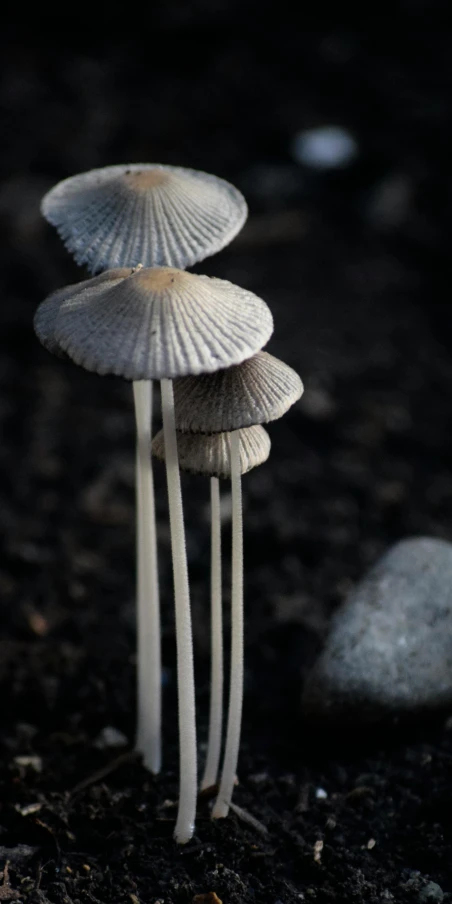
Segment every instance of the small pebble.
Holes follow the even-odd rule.
[[[419,900],[420,904],[430,904],[430,902],[439,902],[443,901],[444,893],[440,886],[436,883],[432,881],[428,881],[419,892]]]
[[[40,802],[36,802],[25,805],[15,804],[14,806],[15,810],[23,816],[27,816],[39,812],[42,808],[43,804]]]
[[[344,127],[330,125],[301,131],[296,134],[292,142],[291,149],[292,155],[297,162],[313,169],[322,170],[331,170],[344,168],[350,165],[358,155],[358,145],[354,138]]]
[[[314,845],[314,861],[318,863],[322,862],[321,861],[321,856],[323,849],[323,840],[317,840]]]
[[[410,892],[411,896],[410,900],[414,900],[420,904],[439,904],[443,901],[444,893],[442,889],[436,882],[432,881],[421,875],[418,871],[414,871],[411,877],[408,881],[402,884],[403,889]]]
[[[128,740],[126,736],[120,731],[114,727],[110,726],[105,726],[94,741],[94,746],[99,749],[127,746]]]
[[[33,769],[39,773],[42,771],[42,761],[41,757],[28,755],[29,756],[14,756],[14,763],[21,767],[29,767]]]

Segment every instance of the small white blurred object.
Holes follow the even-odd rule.
[[[315,796],[317,800],[324,800],[328,798],[328,795],[324,788],[318,787],[315,792]]]
[[[128,744],[128,738],[120,731],[112,726],[105,726],[94,741],[94,746],[100,749],[102,749],[125,746]]]
[[[358,156],[359,150],[357,142],[347,130],[340,126],[329,125],[300,131],[294,136],[291,145],[291,152],[293,157],[297,162],[313,169],[324,170],[340,169],[349,166]]]

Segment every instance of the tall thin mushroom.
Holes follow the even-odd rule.
[[[89,171],[66,179],[54,186],[42,199],[41,210],[45,218],[54,225],[78,263],[87,265],[92,272],[119,266],[167,266],[185,268],[218,251],[230,242],[241,228],[247,216],[247,205],[241,193],[229,183],[213,175],[184,168],[152,164],[122,164]],[[137,750],[143,754],[143,762],[153,773],[159,773],[161,764],[161,699],[160,618],[155,507],[151,458],[146,451],[152,437],[152,387],[145,381],[135,381],[134,398],[137,432],[136,475],[137,499],[137,630],[139,646],[137,676]],[[59,293],[54,293],[45,309],[36,317],[44,320],[43,328],[46,332],[45,318],[57,308]],[[53,338],[51,352],[63,355]],[[35,326],[39,336],[39,322]]]
[[[161,380],[163,421],[167,450],[167,471],[176,612],[176,636],[178,652],[179,727],[180,737],[180,796],[175,838],[183,844],[193,835],[196,804],[196,739],[192,645],[188,579],[174,413],[172,378],[192,373],[213,372],[226,364],[239,363],[265,344],[273,330],[273,320],[267,305],[253,294],[226,281],[191,274],[171,268],[139,269],[110,289],[99,286],[92,290],[88,305],[81,296],[73,295],[61,304],[56,318],[55,341],[76,363],[99,374],[113,374],[132,381],[157,379]]]
[[[240,364],[210,374],[178,378],[174,383],[177,430],[190,433],[218,433],[269,422],[279,418],[301,397],[303,386],[298,374],[288,365],[266,352],[261,351]],[[213,785],[217,778],[222,717],[223,660],[221,634],[221,603],[218,599],[217,581],[212,580],[211,627],[212,638],[211,693],[207,758],[201,788]],[[238,695],[237,668],[240,675],[244,667],[235,661],[231,667],[231,678],[235,683],[233,707],[229,714],[230,731],[234,740],[230,741],[223,771],[224,781],[214,815],[227,815],[232,789],[231,777],[236,769],[238,749],[237,740],[240,734],[240,709],[237,701]],[[234,548],[233,581],[236,588],[240,585],[240,572],[243,566],[240,552],[241,544],[238,526],[234,533],[236,540]],[[232,476],[233,515],[237,526],[240,522],[241,494],[237,468]],[[212,535],[216,536],[220,529],[216,498],[217,486],[216,478],[211,478],[211,503]],[[215,579],[220,569],[218,548],[212,544],[212,574]],[[236,622],[240,617],[237,598],[235,602]],[[235,650],[238,656],[239,645],[236,632]],[[231,444],[235,438],[235,433],[231,433]],[[237,463],[237,453],[233,459]]]

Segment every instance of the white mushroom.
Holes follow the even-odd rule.
[[[303,385],[297,373],[281,360],[264,351],[260,351],[240,364],[219,370],[212,374],[182,377],[174,381],[174,389],[177,429],[184,432],[201,433],[216,433],[229,431],[252,425],[267,423],[283,416],[287,411],[302,395]]]
[[[76,175],[57,184],[43,198],[41,208],[44,217],[56,228],[78,264],[86,264],[92,273],[118,266],[168,266],[186,268],[219,251],[231,241],[243,226],[247,216],[247,205],[242,195],[233,185],[213,175],[185,168],[153,164],[131,164],[110,166]]]

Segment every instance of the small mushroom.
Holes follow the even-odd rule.
[[[217,433],[235,430],[243,427],[270,422],[279,418],[300,398],[303,392],[303,385],[299,376],[291,367],[267,352],[261,351],[240,364],[219,370],[212,374],[182,377],[174,381],[174,393],[176,413],[176,426],[179,431],[197,433]]]
[[[157,164],[131,164],[110,166],[76,175],[57,184],[43,198],[41,208],[44,217],[56,228],[78,264],[87,264],[92,273],[118,266],[135,266],[141,263],[146,267],[167,266],[185,268],[219,251],[231,241],[243,226],[247,216],[247,205],[241,193],[227,181],[201,171]]]
[[[193,473],[211,477],[211,502],[212,538],[220,536],[219,495],[218,478],[230,478],[232,497],[232,583],[231,606],[231,662],[228,719],[224,759],[219,792],[213,811],[214,818],[227,816],[232,795],[239,753],[243,691],[243,527],[241,475],[267,460],[270,450],[270,438],[262,426],[253,426],[227,433],[209,435],[177,433],[180,468]],[[212,659],[211,700],[207,762],[201,787],[208,787],[216,782],[221,746],[223,673],[222,664],[222,624],[218,585],[221,578],[221,548],[218,542],[212,544]],[[165,438],[161,430],[152,442],[152,452],[158,459],[165,460]]]
[[[188,576],[176,436],[172,379],[177,376],[214,370],[244,360],[263,346],[272,333],[273,321],[267,305],[253,294],[224,281],[191,274],[172,268],[140,268],[113,286],[98,284],[78,295],[71,290],[68,298],[61,303],[55,322],[55,338],[60,347],[78,364],[100,374],[114,374],[133,381],[161,380],[163,426],[165,439],[176,614],[176,634],[178,653],[179,724],[180,738],[180,797],[175,837],[181,843],[188,841],[193,835],[196,803],[196,740],[193,662]],[[89,290],[89,304],[85,299]]]
[[[214,479],[231,479],[231,440],[233,433],[238,433],[240,441],[239,451],[240,455],[240,474],[244,474],[266,461],[270,452],[270,437],[263,427],[258,425],[227,433],[203,434],[194,434],[184,433],[177,430],[177,439],[179,463],[181,470],[196,475],[208,476]],[[158,460],[166,461],[164,430],[160,430],[153,439],[152,446],[152,453]]]
[[[265,352],[259,352],[242,363],[212,374],[181,378],[174,381],[174,389],[176,412],[176,426],[179,431],[193,431],[197,433],[215,433],[220,430],[234,431],[252,424],[266,423],[282,416],[302,396],[303,386],[297,373],[282,361]],[[217,687],[222,669],[222,653],[221,639],[218,635],[217,595],[212,592],[212,676],[211,707],[206,765],[201,788],[215,784],[218,765],[217,748],[217,738],[221,730],[221,712],[219,708]],[[208,464],[213,465],[213,456],[225,453],[227,433],[221,433],[211,445],[200,442],[197,436],[193,436],[193,449],[187,436],[181,444],[181,455],[187,454],[189,460],[193,455],[193,451],[199,447],[200,453],[212,457]],[[216,488],[212,485],[212,535],[214,540],[216,502],[215,493]],[[255,435],[251,429],[245,435],[250,443]],[[212,559],[212,570],[214,577],[219,572]],[[212,540],[212,556],[219,555]],[[246,469],[244,460],[241,467]],[[260,452],[257,448],[257,458]]]

